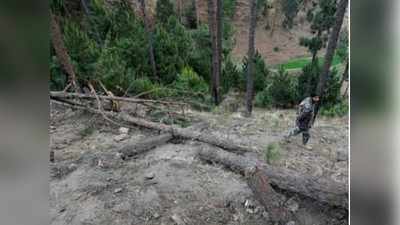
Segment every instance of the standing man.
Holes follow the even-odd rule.
[[[318,103],[320,99],[318,95],[314,94],[311,94],[311,96],[306,98],[300,103],[298,108],[296,122],[296,126],[292,129],[289,132],[285,137],[288,142],[291,136],[299,135],[297,134],[302,133],[303,139],[303,144],[307,149],[311,150],[313,148],[309,145],[307,145],[308,141],[310,137],[309,130],[311,128],[313,121],[314,113],[316,104]]]

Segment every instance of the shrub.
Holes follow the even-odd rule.
[[[318,62],[314,63],[314,65],[311,61],[311,63],[307,64],[303,67],[302,72],[299,76],[298,79],[297,91],[298,93],[298,101],[300,101],[305,98],[309,96],[310,96],[311,92],[315,91],[317,87],[318,84],[320,71],[321,71],[319,65],[318,67]]]
[[[273,50],[275,52],[279,52],[280,51],[279,47],[274,47]]]
[[[255,99],[255,106],[260,107],[266,108],[271,106],[273,101],[269,91],[268,88],[265,88],[264,90],[256,94]]]
[[[291,107],[297,100],[297,82],[296,77],[289,75],[281,66],[277,73],[273,74],[269,77],[267,81],[268,85],[264,90],[256,95],[256,105],[260,107],[276,106],[281,107]]]
[[[49,80],[50,86],[50,90],[59,91],[64,89],[64,88],[67,84],[68,80],[66,74],[65,75],[58,60],[55,56],[51,56],[53,57],[50,57],[50,82]]]
[[[298,101],[300,101],[311,94],[311,92],[315,91],[317,88],[321,71],[321,67],[318,63],[312,64],[307,64],[304,68],[298,79],[298,84],[297,88],[298,92]],[[325,90],[324,96],[321,100],[321,104],[326,106],[329,105],[333,105],[337,103],[340,99],[340,77],[337,72],[337,71],[334,67],[330,72],[326,85]]]
[[[344,101],[340,101],[340,102],[333,105],[327,106],[323,106],[320,111],[320,113],[322,116],[333,117],[339,116],[340,117],[347,115],[349,107],[348,108],[348,103]]]
[[[240,86],[241,72],[237,67],[232,61],[229,57],[225,62],[222,72],[221,83],[221,88],[222,94],[224,94],[228,93],[231,88],[239,89]]]
[[[206,82],[210,83],[211,73],[211,60],[210,60],[212,56],[211,43],[210,37],[209,30],[207,25],[203,24],[197,29],[190,32],[191,36],[194,42],[194,49],[196,50],[191,52],[189,58],[189,64],[197,74],[203,78]]]
[[[264,60],[261,55],[257,52],[256,51],[255,58],[255,69],[254,78],[254,89],[255,93],[259,92],[265,89],[265,88],[267,84],[266,82],[269,71]],[[245,86],[246,82],[247,70],[248,60],[246,56],[243,61],[243,66],[242,73],[243,71],[242,80],[239,82],[243,85],[241,85],[241,90],[245,90],[246,88]]]
[[[266,148],[265,149],[265,153],[264,158],[265,156],[265,161],[269,164],[271,164],[277,160],[279,160],[281,157],[281,155],[280,150],[281,152],[280,145],[278,143],[274,142],[269,144],[268,144]]]
[[[235,13],[236,5],[236,1],[238,0],[223,0],[223,8],[224,16],[228,17],[229,18],[233,18],[233,17]]]
[[[188,67],[184,67],[178,77],[176,81],[174,86],[177,90],[194,93],[208,93],[208,86],[202,77],[198,76],[199,75],[195,72],[194,72],[192,68]]]
[[[170,16],[174,16],[175,14],[174,7],[170,0],[157,0],[156,7],[156,18],[157,22],[162,23],[163,23],[167,22]]]
[[[273,74],[268,81],[270,84],[267,89],[270,94],[272,102],[271,102],[274,106],[287,107],[292,105],[296,102],[297,98],[297,82],[296,77],[290,75],[285,71],[283,67],[279,67],[278,73]]]
[[[168,23],[164,25],[158,24],[156,28],[155,37],[155,55],[157,66],[157,71],[160,75],[162,84],[170,84],[176,79],[176,75],[180,72],[185,65],[189,63],[188,58],[192,51],[193,46],[193,42],[191,38],[189,33],[185,30],[184,26],[180,24],[176,18],[171,16],[168,21]]]
[[[281,6],[284,13],[284,17],[283,24],[282,24],[284,28],[291,29],[293,25],[293,21],[299,10],[299,5],[300,7],[301,0],[282,0],[281,2]]]

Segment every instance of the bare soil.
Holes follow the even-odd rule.
[[[51,107],[50,146],[55,152],[55,162],[50,164],[50,206],[51,225],[70,224],[94,224],[98,225],[121,224],[243,224],[249,225],[270,224],[267,213],[254,198],[243,177],[219,166],[207,164],[197,159],[196,155],[199,148],[204,144],[190,141],[176,140],[129,160],[122,160],[116,151],[122,146],[158,134],[154,131],[137,128],[131,128],[125,140],[116,140],[116,136],[120,135],[119,126],[111,125],[98,116],[53,105]],[[299,171],[332,178],[347,183],[348,163],[346,157],[348,142],[348,129],[347,118],[338,118],[334,119],[320,118],[311,132],[314,150],[306,150],[301,145],[301,137],[295,137],[291,143],[280,142],[282,136],[292,124],[295,115],[293,110],[267,110],[256,109],[252,118],[242,118],[239,113],[223,113],[189,112],[196,122],[201,122],[197,129],[251,145],[256,145],[262,149],[272,142],[281,143],[281,157],[272,163],[276,166],[287,167]],[[348,224],[346,210],[335,209],[298,195],[279,190],[293,207],[293,221],[297,224]],[[259,160],[263,160],[264,152],[248,153]]]

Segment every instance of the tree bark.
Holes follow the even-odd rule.
[[[257,0],[253,0],[251,1],[250,12],[250,21],[249,36],[248,57],[247,76],[246,97],[246,111],[245,115],[247,116],[251,116],[252,110],[253,105],[252,104],[254,92],[254,83],[253,79],[254,73],[254,69],[255,58],[254,60],[255,52],[255,32],[257,21]]]
[[[77,80],[75,72],[66,48],[64,44],[64,43],[61,31],[55,15],[51,12],[50,11],[51,27],[51,38],[53,46],[55,50],[56,55],[60,62],[64,70],[68,75],[69,82],[71,83],[76,92],[79,92],[79,88],[77,84]]]
[[[328,79],[330,71],[330,68],[337,44],[341,27],[343,22],[343,20],[346,10],[348,4],[348,0],[340,0],[340,1],[337,8],[336,14],[336,18],[335,23],[328,42],[328,45],[324,60],[324,64],[319,78],[319,82],[317,88],[317,94],[322,100],[325,90],[326,83]],[[313,119],[313,123],[314,123],[319,111],[320,106],[320,102],[316,105]]]
[[[220,80],[222,73],[222,66],[223,54],[222,55],[223,46],[223,0],[217,0],[217,13],[216,17],[217,23],[217,37],[218,65],[215,81],[216,83],[216,91],[217,91],[216,95],[216,99],[215,101],[217,106],[220,102]]]
[[[321,177],[315,177],[305,174],[300,174],[292,170],[284,168],[276,168],[261,162],[256,162],[239,155],[216,149],[208,149],[204,148],[199,151],[199,157],[203,160],[219,163],[225,166],[231,170],[245,175],[250,168],[258,168],[256,175],[262,179],[261,177],[269,177],[268,182],[282,189],[303,195],[333,206],[339,206],[348,209],[348,188],[347,184],[338,182]],[[254,186],[262,191],[256,195],[261,200],[264,191],[260,184],[255,183]]]
[[[154,49],[154,39],[153,34],[147,15],[146,11],[146,7],[145,0],[139,0],[143,17],[144,24],[145,26],[145,30],[148,36],[148,42],[149,46],[148,47],[149,55],[149,59],[150,61],[154,79],[160,80],[160,78],[158,77],[156,65]]]
[[[121,148],[118,152],[122,153],[123,158],[130,157],[132,157],[136,155],[141,154],[145,152],[155,148],[158,146],[166,144],[169,141],[173,139],[173,138],[172,134],[168,133],[164,134],[162,134],[158,136],[154,137],[148,138],[133,145],[127,145]]]
[[[216,15],[216,9],[215,0],[208,0],[208,2],[209,30],[211,39],[212,47],[212,60],[211,81],[211,93],[213,97],[215,105],[218,105],[219,101],[218,92],[218,80],[217,82],[218,74],[218,66],[219,62],[218,53],[217,26]]]
[[[321,73],[319,82],[317,90],[318,95],[321,97],[324,95],[325,88],[327,80],[329,76],[330,68],[337,44],[338,38],[339,38],[339,34],[343,21],[344,15],[346,11],[346,8],[348,4],[348,0],[341,0],[338,5],[335,23],[331,35],[329,39],[328,45],[325,57],[324,62],[323,68]]]

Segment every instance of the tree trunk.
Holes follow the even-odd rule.
[[[253,0],[251,1],[250,12],[250,21],[249,36],[248,57],[247,76],[246,97],[246,111],[245,115],[247,116],[251,116],[252,110],[253,105],[252,104],[254,92],[254,83],[253,79],[255,68],[255,36],[255,32],[257,21],[257,0]]]
[[[343,22],[344,15],[346,11],[346,8],[348,4],[348,0],[341,0],[338,5],[335,23],[330,37],[329,40],[327,49],[321,74],[317,90],[318,95],[322,97],[324,94],[326,84],[329,74],[332,61],[335,51],[337,43],[339,37],[339,33]]]
[[[211,93],[214,100],[215,105],[218,105],[219,101],[218,96],[218,86],[217,82],[218,74],[218,66],[219,62],[218,53],[219,55],[218,46],[217,34],[216,13],[216,9],[215,0],[208,0],[209,30],[211,39],[212,47],[212,61],[211,82]]]
[[[336,13],[336,18],[334,26],[330,36],[327,49],[324,60],[324,64],[321,72],[317,89],[317,96],[318,94],[322,100],[325,90],[326,82],[327,82],[329,75],[332,61],[335,51],[340,31],[343,21],[343,20],[346,10],[348,4],[348,0],[340,0]],[[313,121],[314,122],[318,113],[320,106],[320,101],[316,106]]]
[[[341,81],[340,82],[340,87],[342,87],[345,80],[348,80],[348,75],[349,65],[349,61],[347,58],[346,63],[345,70],[344,70]],[[342,96],[342,98],[346,98],[345,97],[347,94],[347,92],[349,84],[348,85],[347,83],[346,88]]]
[[[253,161],[245,157],[214,148],[212,149],[203,148],[199,152],[199,157],[203,160],[219,163],[225,166],[231,170],[245,175],[250,168],[258,168],[258,177],[268,177],[268,183],[275,185],[281,189],[300,194],[330,205],[342,207],[348,209],[348,188],[347,184],[338,182],[321,177],[316,177],[306,174],[299,174],[298,172],[284,168],[276,168],[261,162]],[[256,195],[261,199],[263,194],[260,193]],[[255,184],[258,189],[262,189],[259,184]]]
[[[79,106],[75,104],[66,102],[58,99],[54,96],[53,98],[51,95],[51,99],[62,102],[68,104],[67,106],[73,108],[85,110],[92,113],[99,114],[103,114],[108,117],[112,117],[117,120],[123,121],[138,126],[163,132],[170,133],[176,138],[188,139],[214,145],[223,149],[237,153],[252,152],[256,152],[259,150],[257,148],[249,146],[245,146],[240,144],[236,144],[234,140],[227,139],[223,138],[210,134],[193,130],[189,128],[181,128],[176,126],[163,124],[144,120],[145,119],[136,118],[122,113],[108,112],[109,111],[101,112],[96,109],[92,108]]]
[[[220,80],[222,73],[222,66],[223,54],[222,55],[223,46],[223,0],[217,0],[217,13],[216,17],[217,23],[217,37],[218,57],[218,66],[215,80],[217,89],[215,90],[217,91],[216,95],[216,99],[215,101],[217,106],[220,102]]]
[[[164,134],[162,134],[158,136],[149,138],[134,144],[135,145],[127,145],[121,148],[118,152],[122,153],[122,158],[128,157],[132,157],[136,155],[140,154],[155,148],[158,146],[166,144],[169,141],[173,138],[172,134],[168,133]]]
[[[247,182],[255,197],[265,208],[270,214],[270,218],[273,222],[277,222],[281,221],[283,222],[288,220],[289,216],[288,210],[284,206],[283,198],[270,186],[270,181],[268,177],[263,170],[262,170],[256,165],[245,158],[232,153],[227,152],[217,149],[204,146],[200,148],[198,154],[201,159],[208,162],[216,162],[228,167],[235,172],[237,172],[245,176]]]
[[[200,15],[198,3],[199,0],[192,0],[194,1],[193,5],[194,3],[196,18],[196,27],[198,28],[200,25]]]
[[[154,48],[154,39],[153,34],[147,15],[146,11],[146,7],[145,0],[139,0],[141,7],[141,11],[142,11],[145,28],[145,30],[148,36],[148,41],[149,45],[148,48],[150,61],[154,79],[160,80],[157,73],[155,57]]]
[[[228,152],[231,151],[236,153],[257,152],[258,149],[235,144],[233,140],[224,139],[204,132],[195,131],[190,128],[184,128],[147,121],[143,119],[132,117],[126,114],[110,112],[101,112],[95,109],[86,107],[82,107],[74,105],[67,106],[78,109],[82,109],[92,113],[101,114],[142,127],[152,129],[171,134],[175,138],[179,138],[192,140],[210,144],[223,149],[228,151],[218,150],[220,149],[201,150],[199,154],[201,159],[220,163],[226,166],[232,170],[251,177],[256,174],[252,179],[259,179],[259,181],[255,180],[251,181],[250,187],[254,190],[260,190],[255,192],[260,196],[268,190],[256,183],[264,181],[268,177],[270,183],[275,185],[282,189],[301,194],[331,205],[348,208],[348,191],[347,184],[337,182],[321,177],[315,177],[305,174],[300,174],[293,170],[282,168],[275,168],[268,165],[250,160],[248,158]],[[158,144],[168,140],[168,135],[159,137]],[[147,146],[140,149],[145,149],[150,145],[151,141],[149,140],[141,146]],[[256,166],[262,172],[253,171]],[[136,155],[135,150],[133,150],[133,155]],[[277,211],[278,215],[284,216]],[[267,200],[259,200],[261,201],[268,202]]]
[[[77,84],[77,80],[75,72],[66,48],[63,39],[60,27],[55,16],[52,12],[50,12],[51,20],[51,40],[57,56],[64,70],[68,75],[69,82],[71,83],[76,92],[79,92],[79,88]]]
[[[349,62],[349,61],[350,60],[346,60],[346,64],[345,69],[342,75],[342,78],[340,82],[341,85],[339,86],[342,86],[345,80],[348,79]]]
[[[176,0],[176,4],[178,17],[179,22],[182,23],[182,13],[183,15],[182,10],[183,12],[182,0]]]

